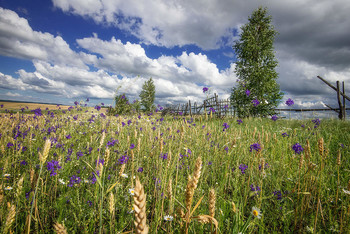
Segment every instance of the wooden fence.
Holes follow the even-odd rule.
[[[169,114],[186,116],[187,115],[193,116],[194,115],[201,115],[205,113],[209,114],[211,112],[217,117],[235,117],[235,112],[234,108],[230,105],[230,99],[223,99],[219,100],[218,95],[214,93],[214,96],[203,101],[204,102],[199,104],[195,101],[192,105],[190,100],[188,103],[183,103],[181,104],[168,106],[163,109],[162,114],[163,115]],[[317,112],[334,111],[338,113],[341,111],[337,108],[331,108],[330,106],[326,105],[328,108],[299,109],[275,109],[276,113],[285,112]],[[345,112],[350,110],[350,108],[343,107],[342,113],[344,117],[341,119],[345,119]]]
[[[188,101],[188,103],[185,103],[176,105],[172,105],[167,107],[163,109],[162,115],[170,114],[181,115],[191,115],[189,116],[196,115],[200,115],[205,113],[209,114],[211,112],[218,117],[230,116],[234,116],[235,114],[233,107],[230,104],[230,99],[223,99],[219,100],[218,95],[214,93],[214,96],[207,99],[202,102],[204,103],[196,103],[198,102],[191,103],[191,101]]]

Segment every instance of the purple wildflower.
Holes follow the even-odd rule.
[[[260,103],[258,99],[254,99],[253,101],[252,99],[252,102],[255,107],[259,105]]]
[[[293,100],[289,98],[286,102],[285,104],[288,106],[290,106],[294,105],[294,101]]]
[[[298,143],[296,143],[296,144],[292,146],[292,148],[295,152],[296,154],[300,154],[303,150],[302,146]]]
[[[254,151],[253,150],[257,151],[261,150],[260,144],[259,143],[255,143],[251,145],[250,146],[250,152]]]
[[[206,93],[208,90],[208,88],[206,87],[203,88],[203,93]]]
[[[244,164],[240,164],[239,169],[240,169],[242,174],[245,174],[245,170],[249,167],[248,166]]]
[[[238,119],[237,122],[239,125],[244,122],[240,119]]]
[[[139,167],[137,171],[138,172],[143,172],[143,168],[141,167]]]
[[[76,184],[79,184],[81,182],[81,178],[75,175],[73,175],[70,179],[68,186],[71,187],[72,187]]]
[[[61,169],[61,166],[60,166],[58,161],[53,160],[48,162],[47,163],[47,170],[50,171],[50,176],[54,176],[57,175],[57,171]]]
[[[229,125],[226,123],[224,123],[223,126],[224,127],[223,130],[224,131],[229,128]]]
[[[249,96],[251,92],[251,91],[247,89],[245,92],[248,97],[249,97]]]
[[[270,118],[274,121],[275,121],[279,118],[275,115],[274,115]]]

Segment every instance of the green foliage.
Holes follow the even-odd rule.
[[[119,114],[117,115],[126,114],[130,114],[139,113],[141,108],[140,102],[139,100],[135,100],[132,104],[129,103],[129,99],[127,98],[125,94],[119,94],[121,95],[116,95],[115,100],[115,107],[108,110],[108,114],[110,115],[114,115]]]
[[[129,114],[131,111],[131,107],[128,99],[125,94],[122,94],[115,97],[115,109],[114,107],[115,114]]]
[[[239,117],[256,116],[265,116],[275,114],[274,110],[280,102],[283,96],[277,83],[278,73],[274,70],[278,64],[275,55],[273,44],[277,32],[271,24],[271,16],[267,15],[267,9],[260,7],[252,13],[248,23],[241,27],[242,31],[240,38],[233,47],[236,53],[237,59],[235,71],[238,77],[237,84],[232,90],[231,98],[231,102],[235,109]],[[261,104],[254,106],[252,103],[253,100],[258,100]],[[250,95],[246,95],[246,90],[250,90]]]
[[[141,104],[146,112],[151,111],[155,108],[154,104],[155,94],[155,86],[153,82],[152,78],[151,78],[143,84],[141,93],[140,94]]]
[[[65,225],[68,233],[111,233],[133,232],[135,216],[132,209],[134,202],[130,190],[135,186],[134,175],[140,179],[147,195],[146,214],[150,233],[183,233],[184,220],[174,212],[181,207],[185,213],[186,192],[189,175],[193,175],[197,157],[201,157],[203,163],[197,187],[194,192],[193,204],[204,198],[192,215],[209,214],[209,192],[213,187],[216,193],[215,214],[220,233],[304,233],[312,229],[320,233],[349,233],[350,223],[348,208],[350,200],[348,192],[350,160],[350,126],[348,121],[332,120],[321,120],[320,125],[310,120],[273,120],[266,118],[253,118],[243,119],[243,124],[237,124],[236,118],[218,119],[171,117],[161,118],[157,115],[128,116],[121,118],[100,116],[101,111],[88,108],[89,112],[93,111],[93,122],[90,114],[81,109],[75,121],[70,112],[58,114],[53,117],[47,114],[34,118],[33,114],[0,115],[2,133],[0,140],[2,147],[0,161],[1,175],[0,230],[3,234],[9,211],[7,204],[16,205],[16,216],[10,228],[12,233],[53,233],[55,222]],[[200,223],[193,219],[189,226],[189,233],[213,233],[213,226],[209,223]],[[41,162],[36,152],[43,152],[45,139],[54,138],[46,162]],[[56,160],[61,167],[54,171],[58,174],[52,175],[47,164]],[[298,142],[304,149],[302,154],[295,154],[291,146]],[[261,219],[252,216],[252,207],[260,208]],[[34,206],[30,230],[26,229],[32,204]],[[250,150],[250,146],[256,143],[261,144],[261,151]],[[324,151],[319,151],[318,142],[320,138],[324,138]],[[175,218],[171,221],[164,220],[166,214]],[[114,195],[114,205],[110,205],[110,194]],[[223,131],[223,122],[231,126]],[[22,176],[24,182],[19,186]],[[123,176],[119,175],[123,167]],[[309,141],[310,149],[306,149]]]

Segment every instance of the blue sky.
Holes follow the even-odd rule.
[[[46,0],[0,0],[0,99],[71,104],[76,100],[85,100],[88,96],[92,103],[104,103],[113,104],[113,96],[118,88],[118,93],[126,93],[130,100],[138,99],[143,83],[152,76],[156,86],[156,104],[164,104],[203,100],[206,96],[202,91],[203,86],[210,87],[210,93],[217,93],[221,99],[228,98],[237,78],[234,72],[235,62],[234,52],[232,46],[239,37],[240,27],[245,24],[252,11],[260,6],[266,6],[273,20],[273,24],[279,33],[275,42],[276,56],[279,62],[277,70],[279,74],[278,82],[285,95],[285,99],[292,98],[295,102],[295,107],[312,108],[324,107],[324,103],[336,106],[335,93],[315,77],[319,75],[333,83],[337,80],[348,82],[350,78],[350,20],[348,16],[350,9],[350,3],[346,0],[325,1],[311,0],[300,1],[258,0],[245,1],[219,0],[191,0],[155,0],[149,1],[127,0]],[[283,102],[280,107],[286,107]]]

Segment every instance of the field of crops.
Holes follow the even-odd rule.
[[[193,117],[173,116],[162,117],[156,114],[143,114],[131,116],[107,116],[96,108],[86,109],[76,106],[66,110],[38,110],[27,113],[0,113],[0,233],[135,233],[210,233],[306,233],[350,233],[350,125],[348,121],[311,119],[293,120],[252,118],[248,119],[218,119],[212,116]]]

